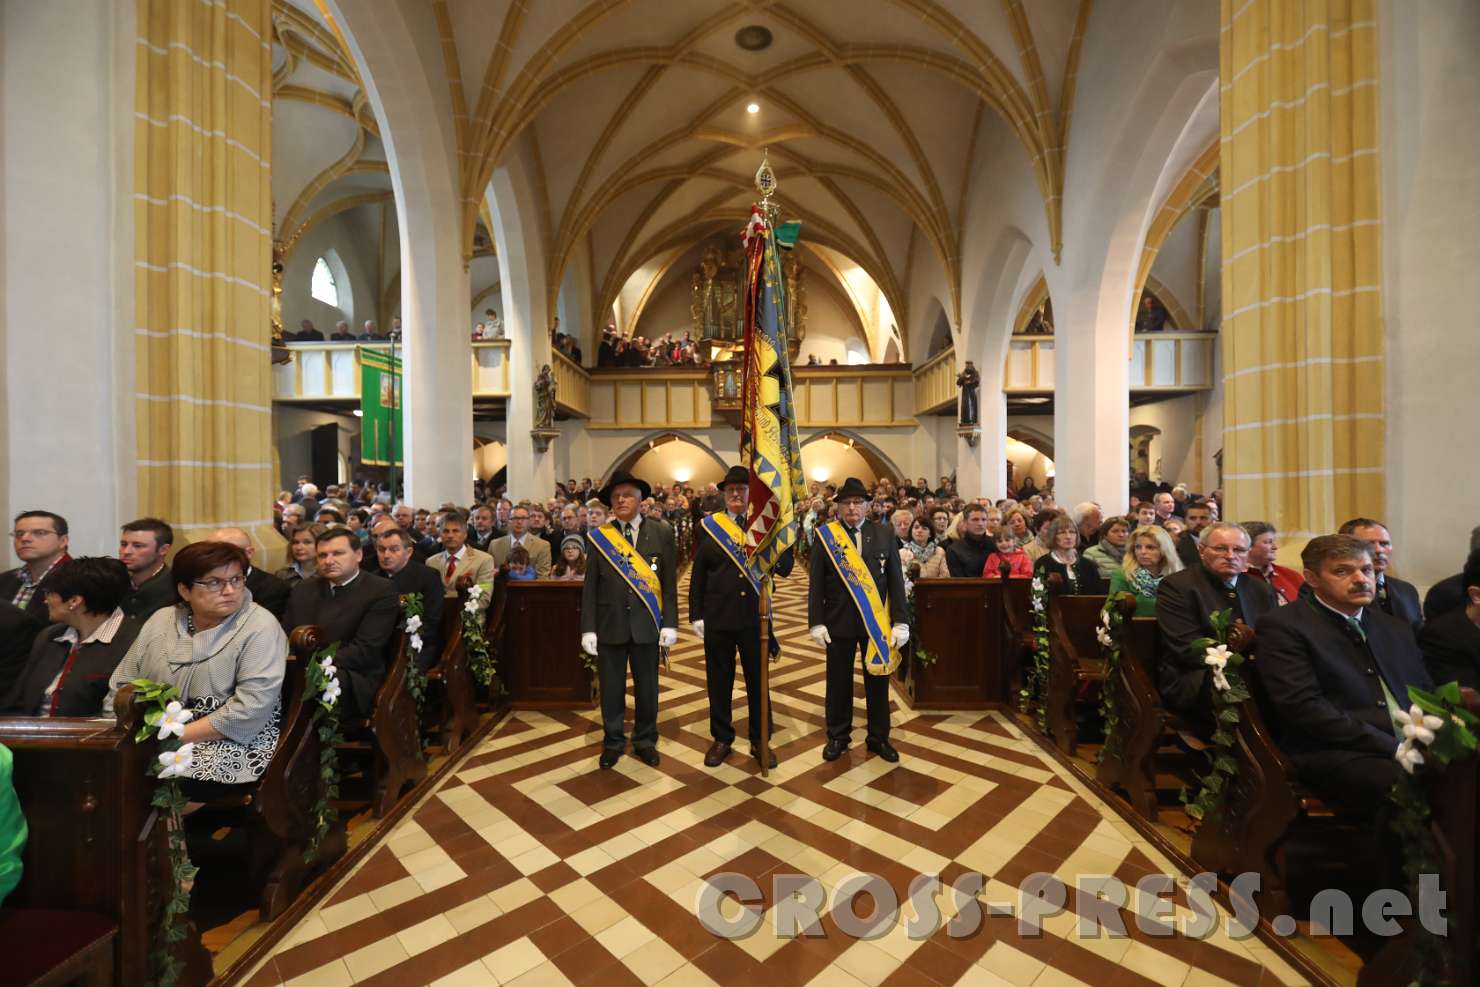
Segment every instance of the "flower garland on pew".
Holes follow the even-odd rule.
[[[939,656],[923,648],[918,642],[918,636],[912,632],[911,641],[913,648],[913,661],[922,668],[927,668],[935,663]],[[904,581],[906,592],[907,608],[909,616],[909,625],[913,631],[917,631],[919,625],[916,617],[915,600],[915,583],[906,576]]]
[[[1020,696],[1019,709],[1023,713],[1034,712],[1040,730],[1046,729],[1046,709],[1043,702],[1050,662],[1047,614],[1048,589],[1043,577],[1035,575],[1030,584],[1030,609],[1032,617],[1032,634],[1031,665],[1026,671]]]
[[[1134,604],[1134,594],[1122,593],[1107,598],[1100,615],[1100,624],[1095,634],[1101,646],[1105,664],[1105,684],[1101,691],[1100,709],[1105,739],[1100,752],[1100,761],[1112,756],[1118,751],[1119,739],[1117,729],[1119,718],[1114,699],[1115,691],[1113,685],[1116,679],[1121,656],[1124,628],[1130,608],[1124,603],[1128,599]]]
[[[404,628],[411,654],[406,676],[406,689],[415,702],[419,722],[423,713],[428,683],[420,661],[424,643],[419,632],[422,628],[425,611],[423,594],[418,593],[402,594],[400,599],[405,620]]]
[[[474,583],[469,587],[467,600],[463,607],[462,617],[463,639],[471,673],[478,684],[487,687],[491,685],[495,670],[484,628],[486,616],[479,606],[483,597],[490,592],[486,584]]]
[[[1180,796],[1191,819],[1199,823],[1220,806],[1238,772],[1238,762],[1234,754],[1237,729],[1241,721],[1241,704],[1252,697],[1242,676],[1235,669],[1245,661],[1245,656],[1229,649],[1228,632],[1233,623],[1233,612],[1227,609],[1212,613],[1209,618],[1214,630],[1214,637],[1195,640],[1192,647],[1204,649],[1204,663],[1210,671],[1213,683],[1212,698],[1215,724],[1211,770],[1202,780],[1197,795],[1189,799],[1187,789],[1183,789]]]
[[[175,955],[173,946],[186,938],[185,917],[188,913],[191,888],[198,869],[190,860],[183,827],[182,815],[187,803],[176,779],[187,775],[193,766],[194,743],[183,742],[184,727],[195,715],[184,709],[176,686],[141,678],[132,681],[136,702],[144,711],[143,722],[134,739],[136,743],[147,741],[154,734],[162,746],[157,762],[149,767],[149,773],[159,779],[149,803],[164,815],[167,834],[167,854],[173,883],[150,952],[150,964],[154,974],[149,983],[155,987],[172,987],[184,966]]]
[[[1463,706],[1459,686],[1453,681],[1431,692],[1409,687],[1410,709],[1394,711],[1395,725],[1401,726],[1403,739],[1394,755],[1404,771],[1388,796],[1397,808],[1389,823],[1404,852],[1404,874],[1408,882],[1410,901],[1419,901],[1419,876],[1439,874],[1439,850],[1431,827],[1432,805],[1424,775],[1475,755],[1480,718]],[[1452,983],[1446,951],[1437,936],[1420,921],[1405,929],[1411,940],[1409,956],[1411,985],[1434,985]]]
[[[340,778],[338,764],[337,746],[343,742],[336,705],[342,691],[334,661],[338,648],[337,641],[318,652],[305,668],[305,685],[307,694],[315,704],[313,711],[313,725],[320,742],[320,792],[310,810],[316,829],[305,855],[305,862],[313,863],[324,840],[338,815],[332,804],[338,798]]]

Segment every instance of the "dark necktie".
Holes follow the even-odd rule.
[[[622,531],[624,539],[631,543],[633,542],[633,530],[631,524],[627,522],[623,522],[622,527]]]
[[[1390,615],[1393,613],[1391,600],[1386,583],[1385,579],[1380,579],[1377,584],[1376,601],[1379,607],[1386,613]]]
[[[849,527],[848,529],[850,538],[855,548],[861,552],[860,529],[855,527]]]

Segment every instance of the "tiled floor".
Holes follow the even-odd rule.
[[[784,656],[770,667],[779,769],[763,780],[743,741],[717,771],[701,765],[710,740],[701,644],[686,631],[660,684],[661,765],[655,770],[627,757],[612,771],[598,771],[599,727],[595,713],[514,713],[333,892],[246,981],[250,986],[365,983],[390,985],[597,984],[908,985],[1274,985],[1304,981],[1256,939],[1232,940],[1223,926],[1207,940],[1149,935],[1137,927],[1132,909],[1151,910],[1132,885],[1145,873],[1181,874],[1001,713],[914,715],[895,701],[893,739],[903,758],[894,766],[864,752],[862,683],[856,685],[855,747],[834,764],[822,762],[823,658],[805,634],[805,577],[783,581],[776,613]],[[956,939],[944,928],[921,940],[905,933],[913,909],[904,903],[896,924],[870,942],[846,937],[824,910],[820,937],[779,938],[773,928],[772,875],[809,874],[829,891],[857,871],[881,875],[903,903],[915,875],[938,872],[947,886],[968,870],[988,876],[981,902],[1015,901],[1022,880],[1040,871],[1073,885],[1077,874],[1111,874],[1130,886],[1131,906],[1119,909],[1130,937],[1080,938],[1072,889],[1064,912],[1044,920],[1042,935],[1023,935],[1014,918],[987,917],[974,935]],[[720,939],[698,923],[694,902],[707,877],[727,871],[749,876],[761,886],[766,920],[746,939]],[[743,687],[736,682],[736,727],[745,736]],[[1173,898],[1179,918],[1193,914],[1180,885]],[[946,919],[956,912],[950,891],[936,900]],[[865,918],[871,909],[865,896],[854,907]]]

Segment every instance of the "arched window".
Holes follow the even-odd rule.
[[[321,256],[315,262],[311,277],[311,297],[331,307],[339,308],[339,292],[333,275],[325,258]]]

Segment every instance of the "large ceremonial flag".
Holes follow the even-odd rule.
[[[381,350],[359,347],[358,352],[361,368],[362,451],[361,460],[364,465],[390,466],[392,454],[397,467],[402,464],[403,434],[401,399],[401,360]]]

